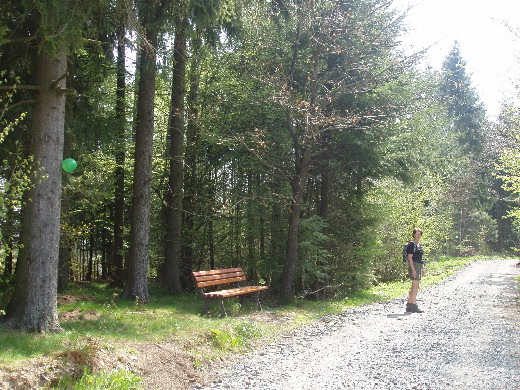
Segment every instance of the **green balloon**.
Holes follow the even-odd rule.
[[[63,160],[62,165],[63,170],[69,173],[73,172],[77,167],[77,163],[74,159],[70,158],[66,158],[68,159]]]

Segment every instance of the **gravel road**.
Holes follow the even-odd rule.
[[[418,303],[425,313],[405,314],[405,298],[364,307],[326,318],[319,322],[299,330],[293,336],[246,355],[224,372],[205,390],[240,389],[285,390],[328,389],[388,389],[403,390],[407,389],[426,390],[449,389],[492,390],[520,389],[520,315],[519,296],[515,279],[520,273],[517,260],[494,260],[473,263],[438,285],[420,291]],[[196,385],[192,389],[204,389]]]

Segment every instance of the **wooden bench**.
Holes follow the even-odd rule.
[[[251,293],[255,295],[258,310],[261,311],[262,309],[259,298],[259,292],[268,289],[268,286],[248,286],[232,288],[210,291],[206,291],[207,288],[215,288],[215,286],[220,286],[247,281],[242,267],[234,268],[192,272],[197,288],[200,288],[202,296],[204,300],[204,307],[200,316],[205,316],[209,307],[209,302],[213,299],[218,299],[220,303],[221,314],[223,318],[227,315],[224,306],[224,299]]]

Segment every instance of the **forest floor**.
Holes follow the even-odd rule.
[[[99,346],[93,340],[89,357],[78,355],[77,359],[87,359],[94,369],[105,371],[124,369],[131,370],[143,378],[147,390],[228,389],[351,389],[483,389],[515,389],[520,380],[520,313],[518,283],[515,279],[520,273],[518,260],[491,260],[472,263],[443,282],[420,292],[420,305],[426,312],[418,314],[404,313],[404,298],[357,308],[337,315],[327,316],[318,321],[285,335],[268,345],[258,345],[255,350],[247,354],[237,354],[209,364],[195,362],[188,345],[173,343],[130,342],[113,345],[109,348]],[[0,389],[36,389],[44,383],[51,383],[62,374],[71,374],[75,367],[64,365],[55,357],[45,357],[24,362],[23,366],[10,369],[2,368],[0,374]],[[283,315],[266,312],[253,314],[252,321],[285,321]],[[72,361],[70,356],[62,361]]]

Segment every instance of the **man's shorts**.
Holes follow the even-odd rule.
[[[416,279],[415,277],[414,279],[412,275],[412,270],[410,266],[408,264],[408,274],[410,279],[413,280],[421,280],[422,273],[423,263],[414,262],[414,267],[416,271],[417,275]]]

